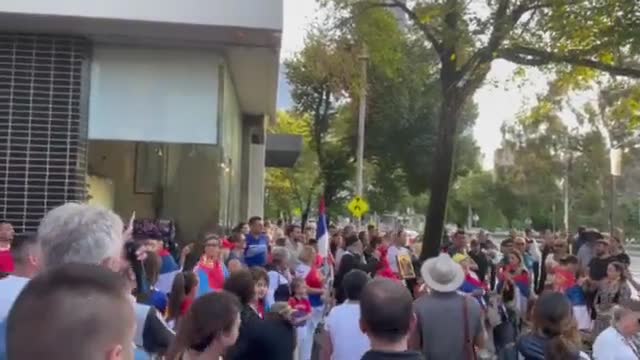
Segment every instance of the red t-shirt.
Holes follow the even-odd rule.
[[[5,249],[7,250],[0,250],[0,273],[13,273],[14,271],[14,264],[13,259],[11,253],[9,249]]]
[[[307,298],[301,298],[299,299],[295,297],[291,297],[289,300],[289,305],[295,312],[300,313],[305,315],[309,314],[313,311],[312,310],[310,302]]]
[[[195,300],[190,297],[188,297],[184,299],[180,306],[180,315],[183,316],[187,313],[194,301]]]

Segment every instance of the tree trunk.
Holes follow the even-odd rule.
[[[439,117],[438,139],[433,160],[430,196],[421,256],[422,260],[439,255],[441,248],[450,182],[452,174],[458,123],[460,119],[461,109],[466,100],[461,89],[457,87],[455,81],[441,73],[441,79],[443,97]]]

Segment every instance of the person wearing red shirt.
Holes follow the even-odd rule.
[[[195,271],[199,278],[199,282],[198,297],[210,292],[220,291],[223,287],[225,280],[229,277],[229,272],[221,257],[220,242],[217,237],[213,237],[206,240],[204,254],[197,265]]]
[[[312,316],[312,307],[307,295],[307,288],[306,281],[302,278],[294,278],[291,284],[291,288],[293,295],[289,300],[289,305],[293,310],[292,316],[294,325],[297,327],[298,357],[300,359],[307,359],[310,357],[311,353],[313,338],[310,334],[312,334],[308,323]]]
[[[10,251],[11,243],[13,240],[15,232],[11,224],[7,221],[0,221],[0,274],[9,274],[14,272],[14,265],[13,258]]]

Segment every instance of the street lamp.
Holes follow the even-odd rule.
[[[610,148],[610,191],[609,214],[609,230],[612,235],[615,227],[615,218],[616,196],[616,179],[621,175],[622,155],[623,151],[620,147]]]
[[[358,120],[358,137],[356,183],[356,195],[362,198],[363,192],[363,178],[364,156],[364,147],[365,125],[366,108],[367,88],[367,68],[369,57],[366,45],[362,48],[362,52],[358,58],[361,62],[362,80],[360,92],[359,117]],[[360,228],[361,223],[361,219],[358,219],[358,228]]]

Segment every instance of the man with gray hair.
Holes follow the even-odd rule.
[[[113,212],[104,208],[85,204],[67,203],[48,212],[42,220],[38,229],[36,241],[41,251],[41,272],[69,263],[80,263],[102,265],[113,271],[121,273],[129,273],[129,263],[124,257],[124,245],[126,237],[122,220]],[[137,325],[135,340],[136,345],[143,348],[150,353],[164,353],[175,336],[157,313],[153,307],[141,304],[135,304],[135,309]],[[9,305],[3,307],[0,303],[0,309],[5,307],[9,309],[15,300],[15,298],[4,299]],[[4,337],[0,342],[0,360],[4,352]],[[0,313],[0,317],[3,321],[0,327],[6,326],[4,320],[8,313]]]
[[[635,338],[640,332],[640,313],[621,306],[616,306],[612,311],[612,325],[597,336],[593,346],[593,358],[599,360],[632,359],[640,359],[640,349],[635,342]]]

